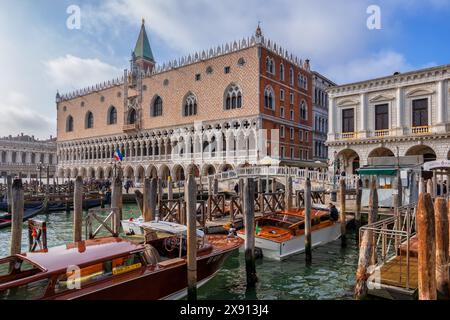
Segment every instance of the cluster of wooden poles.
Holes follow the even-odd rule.
[[[445,197],[436,197],[433,202],[432,195],[432,184],[430,179],[426,186],[422,178],[419,184],[420,193],[416,211],[416,226],[418,265],[418,296],[419,300],[449,299],[450,295],[450,287],[449,283],[450,275],[449,265],[450,247],[450,228],[449,224],[450,216],[450,203]],[[376,263],[376,245],[373,231],[369,230],[365,230],[360,241],[360,250],[355,291],[355,298],[362,299],[366,297],[368,293],[367,283],[369,266],[374,266]],[[370,185],[368,224],[372,224],[376,222],[378,217],[378,196],[376,188],[376,180],[372,178]],[[398,195],[396,203],[401,204],[401,194]]]
[[[197,248],[197,212],[196,208],[198,191],[197,184],[193,175],[189,175],[185,188],[186,215],[187,227],[187,266],[188,288],[188,299],[195,300],[197,296],[197,268],[196,264]],[[258,279],[255,264],[255,194],[256,184],[254,178],[248,178],[240,180],[240,191],[243,201],[243,212],[246,237],[245,246],[246,279],[248,288],[254,287]],[[21,253],[21,242],[24,207],[24,191],[21,179],[17,179],[13,182],[11,190],[12,212],[11,255]],[[143,217],[146,222],[152,221],[156,218],[157,212],[158,192],[161,198],[161,187],[157,178],[144,180],[143,205]],[[74,184],[73,242],[82,241],[83,210],[83,182],[81,177],[77,177]],[[307,179],[305,185],[305,206],[304,210],[305,220],[305,242],[306,262],[310,263],[312,259],[311,220],[311,181]],[[111,209],[116,208],[118,213],[113,218],[113,226],[114,234],[118,237],[122,215],[122,182],[120,176],[113,178],[111,200]],[[344,247],[346,242],[345,231],[346,226],[345,207],[345,181],[341,179],[340,190],[341,203],[340,214],[340,220],[342,224],[342,244]],[[289,180],[286,189],[287,204],[288,209],[292,207],[292,180]],[[168,200],[172,198],[171,182],[168,186]],[[214,181],[214,189],[217,189],[217,181]]]

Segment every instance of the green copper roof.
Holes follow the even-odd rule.
[[[143,20],[141,30],[134,50],[134,54],[136,58],[142,58],[154,61],[153,53],[152,52],[147,35],[145,28],[145,25]]]

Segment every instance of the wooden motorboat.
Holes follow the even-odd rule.
[[[255,237],[255,247],[259,248],[263,251],[263,256],[271,259],[282,260],[296,254],[304,252],[305,248],[304,244],[305,240],[305,221],[303,209],[298,209],[285,212],[275,213],[261,217],[255,219],[256,229],[257,233]],[[313,209],[311,215],[311,228],[312,248],[336,240],[340,237],[340,222],[332,221],[329,216],[329,211],[322,209]],[[238,233],[238,236],[245,240],[245,229],[241,229]]]
[[[32,218],[39,214],[44,213],[45,209],[43,205],[42,204],[39,206],[27,206],[24,210],[23,221],[27,221],[27,220]],[[7,228],[11,226],[12,220],[11,214],[7,213],[9,214],[0,215],[0,229]]]
[[[0,299],[39,300],[70,300],[75,299],[98,300],[139,300],[178,299],[186,295],[187,278],[185,226],[156,222],[148,224],[147,243],[134,242],[128,239],[107,237],[73,243],[38,252],[19,254],[0,260]],[[212,278],[219,271],[227,257],[242,245],[243,239],[223,236],[198,236],[197,261],[197,272],[198,286],[202,285]]]

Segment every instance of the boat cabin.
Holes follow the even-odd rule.
[[[20,254],[0,259],[0,300],[24,300],[72,298],[80,295],[79,291],[73,289],[81,289],[91,293],[100,287],[105,288],[109,284],[128,280],[141,275],[158,271],[185,263],[186,249],[186,243],[184,239],[186,231],[184,226],[177,227],[163,223],[146,225],[150,230],[151,239],[143,243],[137,243],[126,239],[109,237],[83,241],[69,244],[48,249],[44,251]],[[207,242],[201,231],[198,235],[198,256],[209,255],[213,250],[213,246]]]

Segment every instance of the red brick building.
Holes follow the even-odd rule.
[[[133,55],[130,69],[120,78],[71,93],[57,96],[59,176],[70,177],[78,176],[104,178],[112,175],[111,159],[115,149],[119,148],[125,156],[123,163],[125,176],[140,181],[146,176],[173,177],[180,180],[188,173],[203,175],[224,171],[240,166],[259,165],[267,155],[274,157],[280,156],[280,165],[299,166],[312,166],[312,75],[308,60],[302,61],[263,36],[260,27],[251,37],[190,55],[162,64],[156,64],[150,44],[143,24]],[[269,146],[267,154],[264,146]]]

